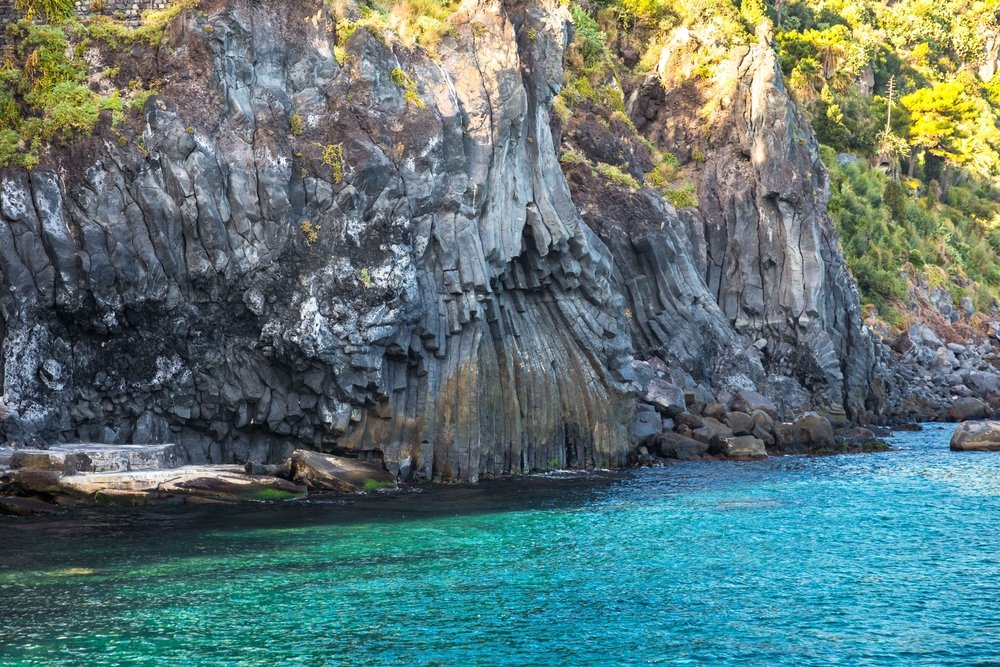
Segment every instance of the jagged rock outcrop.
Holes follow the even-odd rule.
[[[0,245],[4,270],[4,395],[12,414],[2,428],[10,440],[176,440],[196,460],[279,459],[297,446],[343,450],[382,460],[395,473],[418,478],[475,479],[479,474],[567,465],[620,466],[627,449],[629,347],[607,248],[581,222],[559,170],[549,130],[548,106],[560,80],[567,33],[566,13],[555,1],[526,7],[494,2],[466,3],[455,43],[442,45],[440,62],[416,50],[387,46],[361,29],[353,35],[343,67],[334,56],[335,25],[321,3],[218,3],[182,17],[157,53],[136,52],[119,64],[130,75],[154,73],[162,79],[161,94],[147,102],[142,133],[128,149],[111,140],[109,129],[31,174],[11,170],[2,174]],[[301,137],[287,132],[293,114],[305,121]]]
[[[774,51],[767,43],[735,48],[710,80],[699,86],[690,80],[672,81],[669,74],[688,53],[679,47],[660,60],[661,76],[647,79],[631,98],[631,115],[637,127],[654,141],[689,161],[702,161],[697,171],[698,208],[684,216],[698,270],[729,326],[754,342],[767,372],[771,395],[784,397],[801,396],[787,411],[800,412],[812,405],[836,420],[873,421],[881,411],[886,391],[872,337],[864,330],[856,288],[838,248],[836,233],[827,214],[828,175],[820,160],[816,137],[785,91]]]
[[[180,16],[158,49],[136,46],[125,56],[95,45],[88,57],[98,69],[115,63],[123,79],[159,80],[134,129],[102,123],[93,138],[50,153],[37,171],[0,171],[0,239],[3,397],[10,414],[0,423],[0,437],[18,444],[73,441],[178,442],[191,462],[280,461],[297,448],[332,451],[382,465],[398,480],[475,480],[481,475],[570,466],[623,466],[635,435],[633,397],[656,377],[678,387],[666,400],[666,416],[759,391],[772,397],[783,418],[814,406],[834,418],[872,419],[881,400],[871,341],[861,326],[856,294],[825,212],[826,180],[813,137],[784,92],[771,50],[746,48],[731,61],[733,87],[715,116],[699,188],[701,209],[683,217],[653,191],[615,187],[586,170],[560,170],[556,145],[564,130],[590,152],[624,143],[626,167],[642,176],[643,147],[631,129],[609,138],[610,129],[583,114],[565,129],[549,116],[570,31],[567,11],[556,1],[465,0],[434,57],[356,30],[341,63],[335,55],[336,23],[320,2],[215,1]],[[674,109],[659,85],[638,91],[639,129],[658,142]],[[735,436],[722,422],[741,457],[760,454],[766,432]],[[680,459],[709,449],[671,436],[657,446]]]

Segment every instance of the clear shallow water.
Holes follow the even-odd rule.
[[[1000,665],[1000,454],[951,453],[947,444],[952,427],[931,425],[924,432],[898,434],[892,452],[817,458],[787,457],[747,463],[703,462],[624,474],[535,478],[342,502],[226,508],[80,513],[35,520],[0,519],[0,664],[5,665],[745,665]]]

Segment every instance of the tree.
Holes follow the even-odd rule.
[[[945,168],[941,176],[942,193],[947,194],[948,167],[962,165],[971,159],[969,127],[973,124],[977,115],[975,104],[966,95],[962,84],[958,80],[938,84],[930,88],[922,88],[902,98],[901,103],[909,111],[911,120],[909,142],[914,149],[923,149],[926,153],[944,161]],[[914,160],[911,155],[911,174]]]

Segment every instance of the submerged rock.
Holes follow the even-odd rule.
[[[1000,421],[967,421],[957,425],[950,442],[950,449],[954,451],[1000,451]]]

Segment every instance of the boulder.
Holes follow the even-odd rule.
[[[993,372],[975,371],[971,371],[963,376],[964,384],[975,392],[981,395],[985,395],[992,392],[996,392],[1000,391],[1000,376]]]
[[[698,459],[708,452],[709,448],[708,444],[673,433],[664,433],[655,437],[658,452],[662,457],[683,460],[693,460]]]
[[[637,411],[634,416],[631,427],[631,434],[633,438],[633,442],[642,443],[649,437],[659,434],[662,430],[662,417],[658,412],[651,410]]]
[[[716,402],[711,402],[706,405],[702,413],[706,417],[711,417],[717,419],[723,419],[726,414],[727,410],[723,404]]]
[[[727,437],[734,435],[733,430],[725,424],[713,418],[706,418],[702,421],[704,422],[704,427],[710,430],[712,436]]]
[[[40,514],[49,514],[56,511],[57,507],[36,498],[26,497],[6,497],[0,496],[0,515],[19,516],[28,516]]]
[[[737,392],[730,404],[730,409],[734,411],[750,413],[757,410],[763,411],[773,417],[777,416],[777,407],[774,402],[756,391],[748,390],[744,389]]]
[[[833,428],[829,420],[816,412],[808,412],[801,416],[793,422],[796,431],[802,441],[817,446],[823,447],[832,446],[834,443]]]
[[[200,474],[182,475],[157,486],[157,492],[172,495],[179,495],[210,501],[227,502],[288,500],[305,497],[306,488],[283,479],[266,476],[221,472],[213,474]]]
[[[664,413],[668,417],[672,417],[686,410],[687,406],[684,391],[679,387],[658,377],[650,380],[643,398],[647,402],[655,407],[657,411]]]
[[[697,429],[704,426],[704,421],[702,417],[687,412],[683,412],[674,416],[673,419],[678,426],[685,426],[692,429]]]
[[[108,472],[157,470],[177,468],[183,464],[185,457],[180,447],[175,444],[112,444],[81,443],[77,444],[58,444],[50,447],[49,452],[61,452],[76,459],[76,470],[80,472]]]
[[[753,430],[755,423],[752,416],[744,412],[730,412],[725,415],[724,422],[730,428],[735,435],[749,435]]]
[[[754,410],[751,414],[756,426],[769,433],[773,433],[774,429],[774,420],[770,414],[760,410]]]
[[[755,424],[751,435],[763,441],[766,447],[773,447],[776,443],[775,437],[773,431],[767,430],[757,424]]]
[[[697,441],[703,443],[707,446],[715,436],[712,430],[705,426],[694,429],[691,434],[691,437]]]
[[[807,412],[790,423],[775,424],[775,437],[777,445],[786,451],[799,452],[813,452],[831,449],[835,444],[833,428],[829,420],[816,412]]]
[[[950,449],[954,451],[1000,451],[1000,421],[968,421],[960,424],[956,427],[950,442]]]
[[[264,464],[253,461],[247,461],[244,467],[244,473],[251,475],[261,475],[277,477],[287,479],[291,479],[291,472],[290,461],[286,459],[285,461],[279,464]]]
[[[844,449],[848,451],[879,451],[889,449],[888,445],[877,438],[873,430],[859,425],[835,430],[835,438],[838,443],[842,444]]]
[[[763,441],[752,436],[742,435],[743,436],[719,437],[714,439],[710,449],[711,453],[723,455],[729,458],[736,458],[745,459],[767,457],[765,445]]]
[[[990,417],[991,410],[988,405],[983,401],[974,397],[960,397],[953,402],[948,412],[949,419],[956,421],[963,422],[968,420],[983,419]]]
[[[395,479],[387,470],[353,459],[330,455],[312,451],[299,449],[294,451],[291,456],[291,469],[293,481],[313,489],[351,493],[366,490],[370,490],[386,486],[395,486]]]

